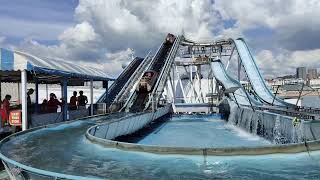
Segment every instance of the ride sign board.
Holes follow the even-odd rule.
[[[10,111],[9,118],[9,124],[13,126],[21,126],[22,124],[22,114],[21,110],[12,110],[14,111]]]

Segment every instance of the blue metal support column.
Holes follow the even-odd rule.
[[[62,82],[62,93],[63,103],[62,101],[63,105],[62,110],[63,115],[63,119],[64,121],[68,120],[68,110],[67,95],[67,80],[65,77]]]
[[[39,113],[39,87],[38,80],[39,79],[35,78],[35,113]]]

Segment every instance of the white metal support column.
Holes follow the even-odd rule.
[[[24,70],[22,71],[21,72],[21,96],[22,112],[22,129],[23,131],[27,129],[28,128],[27,105],[27,72],[28,71]]]
[[[92,117],[93,114],[93,109],[94,111],[93,106],[93,81],[91,78],[90,83],[90,105],[91,103],[90,108],[90,113]]]
[[[176,90],[175,75],[175,70],[174,63],[173,63],[171,68],[172,74],[173,88],[173,103],[175,103],[176,99]]]
[[[229,65],[235,49],[235,45],[232,49],[231,54],[229,58],[225,69],[228,70]]]
[[[239,55],[238,57],[238,80],[240,83],[241,77],[240,78],[241,75],[241,60]]]
[[[183,87],[182,82],[179,71],[178,72],[178,67],[177,66],[175,67],[176,69],[178,80],[178,82],[182,91],[183,98],[184,102],[187,102],[188,100],[186,95],[184,85]]]

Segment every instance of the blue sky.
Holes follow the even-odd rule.
[[[16,44],[20,42],[26,38],[33,38],[45,44],[58,44],[58,35],[62,33],[66,28],[71,26],[75,24],[74,19],[74,10],[78,4],[78,0],[9,0],[1,0],[0,13],[0,22],[2,26],[0,33],[0,36],[6,37],[6,41],[11,44]],[[38,30],[34,29],[38,27]]]
[[[263,1],[253,0],[240,1],[236,0],[169,0],[159,0],[155,1],[147,0],[132,1],[128,0],[1,0],[0,13],[0,46],[24,51],[41,56],[50,56],[97,66],[116,74],[121,71],[121,64],[126,62],[134,51],[135,55],[144,56],[148,50],[156,48],[168,32],[178,34],[184,30],[189,38],[201,40],[220,38],[230,38],[244,37],[256,56],[259,66],[266,76],[273,76],[293,74],[297,66],[320,67],[320,53],[320,18],[320,2],[309,0],[295,0],[281,1],[267,0]]]

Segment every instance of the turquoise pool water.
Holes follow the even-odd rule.
[[[252,146],[263,146],[271,144],[271,143],[264,139],[257,136],[252,135],[239,128],[229,124],[219,116],[205,115],[184,115],[180,116],[174,116],[165,121],[163,124],[155,129],[141,140],[136,143],[148,145],[166,146],[177,147],[197,147],[201,148],[224,147],[236,147],[243,146],[247,147]]]
[[[68,125],[62,125],[52,128],[40,130],[20,136],[4,144],[1,149],[1,152],[8,157],[23,164],[41,169],[55,172],[88,177],[95,177],[103,179],[199,179],[287,179],[320,179],[320,151],[308,153],[288,154],[281,154],[254,156],[207,156],[167,155],[161,155],[146,153],[124,151],[110,148],[106,148],[89,142],[84,135],[88,128],[101,119],[97,118],[92,120],[86,120],[74,122]],[[238,134],[227,128],[226,131],[236,138],[251,141],[252,136],[243,136]],[[212,132],[210,128],[205,132]],[[224,129],[223,124],[220,130]],[[222,133],[224,137],[228,136]],[[182,121],[187,121],[188,118]]]

